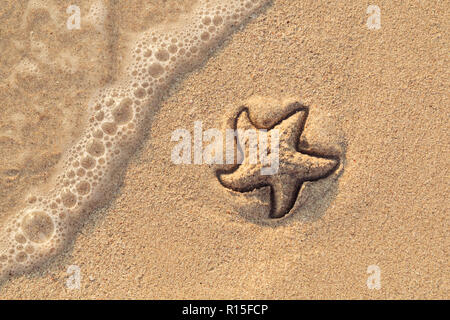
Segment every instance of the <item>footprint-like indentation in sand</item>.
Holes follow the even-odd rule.
[[[270,209],[269,218],[281,218],[287,215],[294,206],[305,182],[313,182],[324,179],[335,173],[340,166],[341,162],[340,156],[334,152],[329,153],[321,148],[310,149],[303,147],[300,139],[309,115],[310,108],[292,99],[288,99],[283,108],[285,112],[272,113],[270,117],[262,119],[259,111],[264,108],[267,99],[254,97],[250,99],[253,105],[252,111],[245,104],[239,107],[227,122],[237,132],[235,142],[243,159],[230,170],[219,169],[216,174],[222,186],[235,192],[246,193],[265,187],[270,187]],[[258,161],[252,161],[249,149],[252,145],[249,136],[243,137],[244,133],[263,129],[267,132],[267,140],[262,147],[267,149],[268,162]],[[261,154],[261,135],[258,139],[259,156]],[[275,163],[275,169],[263,171]],[[275,140],[277,145],[275,149],[271,145]]]

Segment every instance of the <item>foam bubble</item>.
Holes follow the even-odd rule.
[[[26,238],[32,242],[39,243],[45,242],[49,240],[54,232],[54,225],[52,220],[48,214],[42,211],[32,211],[25,216],[22,221],[21,227],[24,234]],[[21,243],[25,243],[22,240]]]
[[[159,78],[164,72],[164,69],[160,63],[153,63],[148,69],[148,73],[149,73],[151,77],[155,78]]]
[[[102,124],[101,127],[104,132],[109,135],[115,135],[117,131],[117,125],[113,122],[106,122]]]
[[[101,140],[97,139],[94,139],[90,141],[87,147],[87,152],[91,155],[95,157],[99,157],[103,155],[105,151],[105,148]],[[120,118],[121,113],[119,111],[119,118],[122,119],[124,118]]]
[[[81,166],[85,169],[92,169],[95,165],[95,161],[92,157],[88,156],[86,156],[81,159]]]
[[[160,49],[156,54],[156,58],[160,61],[165,61],[169,60],[170,56],[169,52],[168,51],[164,49]]]
[[[63,205],[68,208],[71,208],[75,206],[77,201],[77,197],[70,191],[66,191],[62,193],[61,198]]]
[[[133,115],[132,104],[132,99],[128,98],[124,98],[121,102],[117,108],[113,111],[113,115],[114,119],[117,124],[124,124],[128,123],[131,119]]]
[[[88,182],[84,181],[80,182],[79,182],[76,188],[79,195],[85,195],[89,194],[90,190],[90,184]]]

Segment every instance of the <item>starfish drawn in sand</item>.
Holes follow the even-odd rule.
[[[316,181],[330,176],[339,167],[339,158],[325,155],[314,152],[303,150],[298,146],[301,134],[302,134],[309,111],[309,107],[301,106],[272,127],[268,129],[267,134],[270,138],[276,129],[279,139],[279,146],[277,158],[278,164],[278,170],[272,174],[262,175],[260,170],[264,167],[264,163],[251,164],[246,155],[242,163],[230,171],[217,171],[217,177],[223,186],[238,192],[249,192],[262,187],[270,186],[270,196],[271,208],[269,218],[282,218],[292,209],[297,199],[303,183],[307,181]],[[236,129],[245,128],[260,129],[249,119],[249,112],[246,107],[238,115],[235,122]],[[273,159],[273,154],[268,153],[268,159]]]

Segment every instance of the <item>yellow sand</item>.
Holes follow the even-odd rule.
[[[161,299],[184,298],[376,298],[449,298],[448,230],[449,156],[448,9],[442,1],[420,2],[365,1],[339,2],[276,0],[266,10],[229,39],[203,66],[175,85],[153,120],[148,139],[129,163],[121,188],[110,205],[90,216],[73,243],[62,255],[32,273],[12,279],[0,286],[0,298],[57,298],[142,298]],[[336,184],[322,196],[309,202],[288,219],[270,223],[248,219],[241,214],[267,209],[267,203],[261,203],[263,191],[255,195],[231,194],[218,183],[213,165],[174,165],[170,160],[172,131],[178,128],[192,129],[195,121],[203,121],[204,128],[221,128],[224,110],[256,94],[275,98],[296,97],[308,106],[316,106],[336,122],[346,139],[346,166]],[[82,105],[89,99],[89,92],[114,78],[116,53],[122,50],[120,41],[108,47],[111,63],[92,62],[81,55],[82,72],[75,78],[61,79],[62,89],[55,84],[56,73],[49,73],[46,87],[40,91],[26,86],[16,95],[42,107],[34,113],[25,107],[21,117],[7,121],[24,103],[11,99],[14,89],[2,82],[0,95],[5,102],[0,110],[0,132],[1,214],[7,214],[21,205],[17,202],[28,188],[46,182],[66,144],[76,138],[78,122],[83,123]],[[381,7],[381,30],[368,30],[366,8],[370,3]],[[80,266],[82,278],[80,291],[66,289],[67,269],[70,265]],[[366,283],[369,265],[378,265],[381,271],[381,290],[369,290]],[[15,60],[20,53],[2,51],[2,80],[12,73],[4,68],[18,64]],[[140,5],[132,3],[121,17],[129,29],[138,28],[129,21],[136,18]],[[26,153],[43,154],[35,169],[12,155]],[[43,121],[48,123],[54,143],[37,137]],[[6,8],[20,5],[10,0],[0,15],[0,23],[14,29],[14,19],[4,20]],[[7,125],[27,128],[20,146],[5,139],[19,140],[19,129],[7,129]],[[86,46],[93,41],[103,46],[98,35],[91,40],[86,34]],[[157,21],[172,11],[155,12]],[[61,112],[55,112],[49,105],[57,105],[60,97]],[[70,94],[77,105],[63,101]],[[44,32],[36,19],[35,32]],[[87,86],[83,76],[93,83]],[[2,28],[1,35],[9,33]]]

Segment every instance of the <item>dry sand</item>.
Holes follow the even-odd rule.
[[[375,3],[364,1],[342,2],[275,0],[271,5],[232,36],[198,69],[186,76],[171,89],[152,121],[148,137],[128,165],[121,187],[109,205],[90,216],[74,241],[63,254],[31,273],[14,278],[0,285],[0,299],[148,298],[152,299],[245,298],[295,299],[302,298],[449,298],[448,219],[449,170],[448,47],[449,14],[447,3],[440,1],[379,1]],[[0,97],[3,102],[0,112],[0,214],[4,217],[20,207],[20,200],[27,190],[48,181],[66,144],[76,139],[79,125],[84,121],[83,108],[92,90],[114,80],[120,68],[120,58],[125,37],[121,30],[138,31],[169,16],[175,19],[177,11],[168,5],[157,7],[147,16],[143,14],[138,1],[134,1],[116,18],[122,29],[106,24],[108,41],[92,31],[81,29],[78,35],[83,41],[55,35],[55,57],[71,51],[74,42],[78,43],[78,53],[89,47],[95,52],[76,55],[80,71],[71,71],[65,67],[45,68],[44,58],[31,54],[28,35],[31,31],[44,39],[49,37],[44,27],[49,15],[39,10],[26,28],[20,25],[24,4],[9,0],[0,13]],[[345,147],[345,164],[338,178],[312,189],[307,200],[285,219],[274,221],[258,218],[269,206],[267,190],[259,190],[250,194],[230,192],[219,183],[215,173],[219,165],[175,165],[170,160],[172,147],[171,134],[177,128],[192,130],[195,121],[203,121],[203,128],[222,128],[224,113],[256,95],[277,99],[294,98],[317,111],[310,114],[311,128],[304,133],[313,140],[318,135],[327,141],[337,136]],[[47,72],[45,84],[30,80],[6,80],[27,56]],[[381,7],[381,30],[368,30],[366,9],[371,3]],[[66,286],[69,265],[79,265],[82,277],[80,290],[69,290]],[[381,290],[369,290],[366,283],[370,264],[381,269]],[[178,10],[188,10],[190,1],[185,1]],[[13,51],[12,40],[23,44]],[[89,7],[91,1],[81,1],[82,5]]]

